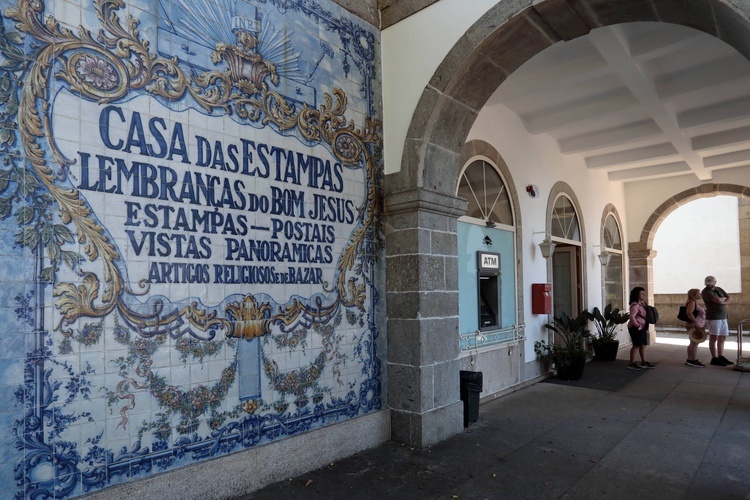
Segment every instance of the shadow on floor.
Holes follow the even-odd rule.
[[[612,361],[598,361],[594,360],[587,363],[581,380],[571,381],[563,380],[553,377],[547,379],[542,383],[547,383],[608,391],[617,391],[648,370],[644,370],[636,371],[627,369],[628,361],[623,359],[619,359]]]

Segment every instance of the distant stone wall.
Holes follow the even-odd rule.
[[[686,293],[684,294],[654,294],[654,304],[660,313],[659,326],[684,326],[684,323],[676,318],[679,307],[685,304],[686,300]],[[730,294],[734,303],[728,305],[729,321],[729,325],[731,329],[736,329],[740,320],[745,319],[750,319],[750,295],[746,291],[741,294]],[[750,332],[750,324],[743,327],[745,332]]]

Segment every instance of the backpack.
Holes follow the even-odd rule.
[[[654,307],[649,305],[645,305],[646,313],[646,324],[656,324],[659,319],[659,315],[658,310]]]

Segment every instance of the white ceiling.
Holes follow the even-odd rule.
[[[520,116],[529,134],[547,134],[557,141],[562,154],[582,156],[588,169],[607,171],[610,180],[628,182],[654,177],[692,175],[701,181],[711,180],[713,170],[750,166],[750,62],[731,47],[714,37],[682,26],[660,23],[632,23],[597,29],[584,37],[555,45],[534,57],[507,79],[487,104],[503,104]]]

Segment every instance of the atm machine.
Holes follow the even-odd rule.
[[[501,280],[501,274],[500,253],[479,251],[477,253],[477,271],[479,330],[482,331],[500,329],[501,321],[501,296],[500,292]]]

